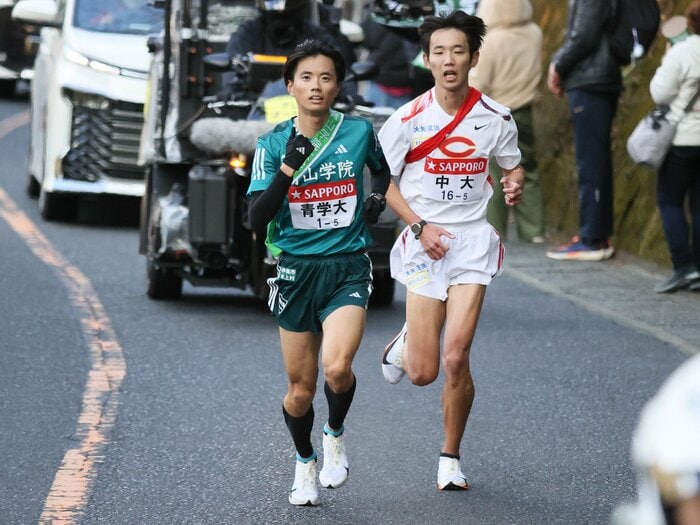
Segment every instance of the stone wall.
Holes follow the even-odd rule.
[[[653,105],[648,89],[649,82],[664,53],[666,40],[659,34],[649,54],[636,65],[623,70],[625,87],[613,128],[614,152],[614,199],[615,217],[613,243],[616,248],[669,267],[670,261],[655,202],[656,174],[648,169],[635,166],[628,157],[625,144],[627,137],[641,118]],[[536,108],[537,147],[546,207],[548,230],[552,239],[564,240],[578,232],[577,180],[573,152],[572,132],[565,98],[559,99],[550,94],[543,78],[541,90],[542,96]],[[544,31],[543,67],[546,72],[550,57],[562,41],[565,31],[568,0],[533,0],[536,21]],[[682,13],[691,0],[659,0],[664,17]]]

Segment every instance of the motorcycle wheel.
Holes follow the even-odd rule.
[[[148,221],[148,236],[146,253],[147,275],[148,284],[147,289],[147,294],[151,299],[160,300],[175,300],[180,298],[182,294],[182,286],[183,282],[182,278],[171,270],[166,269],[159,266],[156,260],[156,255],[160,248],[161,239],[159,222],[160,218],[160,207],[158,203],[157,195],[151,194],[152,204],[151,212]]]
[[[157,267],[152,257],[147,257],[147,273],[148,283],[147,294],[151,299],[162,300],[175,300],[180,298],[182,294],[182,278],[178,276],[171,271]]]

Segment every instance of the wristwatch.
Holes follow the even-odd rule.
[[[419,239],[420,235],[422,234],[423,228],[427,223],[424,219],[419,222],[411,224],[410,229],[413,234],[414,234],[416,239]]]

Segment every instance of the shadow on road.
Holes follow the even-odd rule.
[[[116,197],[112,196],[108,197],[103,196],[95,197],[85,196],[80,199],[78,214],[75,222],[83,226],[104,227],[138,228],[139,222],[140,202],[140,198],[128,197]]]

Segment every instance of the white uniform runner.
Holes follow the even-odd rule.
[[[445,257],[437,262],[430,259],[407,227],[395,242],[391,255],[391,275],[413,292],[445,301],[449,285],[475,283],[486,285],[502,272],[504,249],[498,234],[486,220],[486,208],[493,191],[488,169],[489,158],[494,157],[501,168],[514,169],[522,157],[517,145],[517,128],[509,109],[484,95],[441,145],[422,159],[406,164],[405,157],[407,153],[451,122],[454,117],[444,112],[435,99],[435,87],[397,110],[387,121],[379,132],[379,139],[392,174],[400,176],[399,187],[403,196],[413,211],[429,223],[443,227],[455,235],[455,239],[441,238],[450,248]]]

